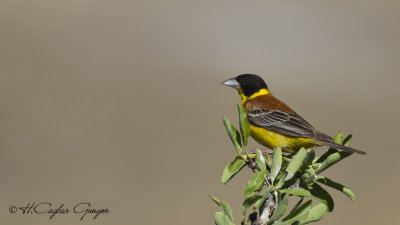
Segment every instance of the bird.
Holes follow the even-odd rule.
[[[321,146],[328,146],[335,149],[339,149],[351,153],[366,154],[366,152],[346,146],[335,143],[332,137],[315,129],[312,125],[283,102],[273,96],[264,80],[260,76],[253,74],[242,74],[225,81],[222,84],[236,89],[241,97],[241,104],[247,112],[247,116],[250,127],[250,136],[260,144],[270,149],[280,147],[283,152],[294,154],[302,148],[309,148]]]

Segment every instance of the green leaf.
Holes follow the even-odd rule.
[[[316,183],[314,183],[311,185],[310,192],[313,198],[327,206],[329,212],[333,211],[334,206],[334,202],[332,198],[328,192],[319,185]]]
[[[274,185],[276,189],[279,189],[285,184],[284,179],[286,177],[287,173],[286,171],[282,171],[281,169],[281,171],[278,175],[275,180],[275,185]]]
[[[311,193],[309,191],[302,188],[296,188],[294,189],[280,189],[279,191],[283,193],[287,193],[291,195],[294,195],[304,197],[310,197],[311,195]]]
[[[260,169],[261,170],[266,170],[266,165],[264,157],[259,149],[257,147],[256,152],[256,163]]]
[[[337,151],[339,150],[331,148],[317,160],[315,164],[314,163],[314,168],[316,168],[316,173],[320,173],[336,163],[347,157],[351,155],[352,154],[347,152],[341,151]],[[348,135],[342,142],[344,146],[348,146],[352,138],[352,135]],[[336,137],[336,138],[339,143],[340,139],[341,138]],[[315,166],[316,164],[318,166],[316,167]]]
[[[336,163],[351,155],[351,153],[343,151],[339,151],[336,149],[330,148],[327,152],[320,157],[316,162],[315,165],[318,165],[315,172],[318,174],[325,170]],[[352,135],[348,135],[347,137],[343,139],[343,132],[338,132],[335,137],[334,142],[338,144],[343,144],[344,146],[348,146],[352,138]]]
[[[349,135],[343,140],[343,144],[344,146],[348,146],[350,142],[352,139],[352,135],[351,134]]]
[[[326,185],[342,192],[346,195],[352,200],[355,200],[355,196],[353,192],[348,188],[343,185],[331,180],[331,179],[322,176],[318,176],[317,179],[317,181]]]
[[[296,204],[291,210],[289,213],[293,212],[295,210],[300,206],[304,199],[304,197],[301,197],[300,199]]]
[[[234,126],[229,120],[228,118],[224,117],[223,116],[223,121],[227,131],[230,137],[230,138],[234,145],[236,150],[237,150],[237,152],[241,157],[242,152],[241,143],[241,139],[240,134]]]
[[[258,210],[263,203],[266,198],[273,187],[274,186],[268,186],[268,187],[265,191],[263,195],[263,198],[256,201],[255,205],[254,206],[254,211]]]
[[[215,224],[218,225],[234,225],[234,224],[227,215],[223,212],[216,212],[214,218]]]
[[[342,131],[338,131],[340,132],[337,132],[334,138],[334,143],[341,144],[343,144],[344,134]]]
[[[301,177],[301,179],[303,183],[308,185],[309,184],[313,183],[314,181],[313,175],[312,177],[309,173],[304,173]]]
[[[306,150],[303,148],[301,148],[293,157],[286,169],[287,173],[287,175],[284,181],[290,180],[294,175],[300,168],[301,167],[303,162],[306,157]]]
[[[274,223],[272,224],[274,225],[287,225],[285,222],[277,221]]]
[[[227,202],[222,201],[213,196],[209,195],[210,198],[219,206],[225,211],[221,212],[217,212],[215,215],[215,220],[216,224],[233,224],[233,217],[232,210],[230,206]],[[228,218],[228,220],[232,223],[224,223],[226,222],[226,218]],[[218,221],[219,223],[216,222]]]
[[[255,204],[258,201],[262,199],[263,199],[263,195],[253,195],[248,198],[246,199],[245,200],[242,205],[242,213],[244,217],[247,213],[247,212],[251,205]]]
[[[273,183],[278,174],[280,170],[282,163],[282,153],[281,148],[278,147],[274,149],[274,153],[272,162],[271,173],[271,180]]]
[[[307,169],[312,163],[315,158],[315,152],[314,148],[311,148],[309,152],[307,154],[306,158],[304,160],[302,168],[305,169]]]
[[[238,106],[237,104],[239,114],[240,128],[241,134],[243,141],[243,146],[247,146],[247,139],[250,133],[250,125],[247,118],[247,112],[243,106],[238,104]]]
[[[246,162],[239,156],[237,156],[231,163],[227,165],[223,172],[221,180],[223,184],[225,184],[236,174],[246,165]]]
[[[317,162],[321,159],[324,158],[326,159],[315,169],[315,173],[318,174],[325,170],[334,164],[351,155],[352,154],[347,152],[341,151],[339,151],[335,149],[330,149],[329,151],[322,156],[321,157]],[[324,155],[327,154],[326,156]]]
[[[288,199],[289,195],[287,194],[285,194],[283,198],[279,201],[276,202],[277,205],[272,215],[268,221],[268,224],[272,224],[273,223],[277,220],[284,215],[288,207]]]
[[[311,207],[312,203],[312,200],[309,200],[303,204],[293,211],[282,220],[284,222],[287,224],[291,224],[295,222],[303,217],[304,217]]]
[[[232,210],[230,206],[227,202],[223,202],[222,201],[221,206],[225,213],[228,217],[233,224],[233,215]]]
[[[218,206],[221,206],[222,202],[222,201],[213,196],[209,195],[209,196],[213,202],[214,201]]]
[[[244,190],[245,197],[246,199],[253,195],[255,191],[257,191],[261,190],[264,184],[265,177],[264,177],[267,173],[267,171],[266,170],[262,170],[253,175],[248,182],[248,183]]]
[[[298,225],[302,225],[307,224],[309,223],[319,221],[325,214],[328,210],[328,208],[323,204],[318,204],[309,210],[309,213],[307,218]]]

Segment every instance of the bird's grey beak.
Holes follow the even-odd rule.
[[[239,84],[236,80],[237,79],[233,78],[227,80],[221,83],[224,85],[229,86],[237,89],[238,87],[239,89]]]

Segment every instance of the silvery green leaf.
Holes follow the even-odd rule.
[[[293,189],[280,189],[279,192],[286,193],[291,194],[289,195],[294,195],[302,197],[310,197],[311,195],[311,194],[308,190],[301,188],[295,188]]]
[[[288,224],[291,224],[295,222],[305,216],[310,208],[311,208],[312,202],[312,200],[308,200],[308,201],[301,205],[296,209],[294,210],[288,215],[284,218],[283,217],[282,221]]]
[[[272,224],[284,215],[288,207],[288,199],[289,195],[287,194],[285,194],[283,198],[279,201],[276,202],[277,205],[272,215],[268,221],[268,224]]]
[[[238,104],[237,106],[238,108],[240,125],[240,129],[243,142],[243,146],[247,146],[247,139],[250,133],[250,125],[247,118],[247,112],[244,108],[243,106]]]
[[[351,134],[349,135],[343,140],[343,144],[344,146],[348,146],[350,142],[352,139],[352,135]]]
[[[304,197],[301,197],[300,199],[292,209],[289,213],[293,212],[295,210],[300,206],[304,199]]]
[[[246,165],[246,162],[241,157],[237,156],[231,163],[227,165],[223,172],[221,180],[224,185]]]
[[[300,168],[301,167],[306,156],[306,150],[303,148],[301,148],[292,158],[286,169],[287,173],[287,175],[284,181],[290,180],[294,175]]]
[[[263,198],[256,201],[256,203],[254,205],[254,210],[258,210],[263,203],[267,197],[270,191],[272,190],[273,186],[268,186],[268,187],[265,191],[263,195]]]
[[[209,195],[209,196],[213,202],[214,202],[219,206],[221,206],[222,202],[222,201],[213,196]]]
[[[277,221],[272,224],[274,225],[288,225],[284,222],[280,221]]]
[[[305,169],[306,169],[311,165],[315,158],[315,152],[314,148],[311,148],[309,152],[307,154],[306,158],[304,160],[302,168]]]
[[[343,144],[344,137],[344,133],[341,131],[337,132],[337,133],[334,138],[334,143],[341,144]]]
[[[249,196],[249,198],[246,198],[242,205],[242,213],[244,217],[246,215],[248,210],[250,207],[250,206],[263,199],[263,195],[256,195],[258,194]]]
[[[306,219],[298,224],[301,225],[307,224],[309,223],[319,221],[325,215],[328,210],[327,206],[323,204],[318,204],[309,210],[309,213]]]
[[[223,202],[222,201],[221,206],[225,213],[228,217],[233,224],[233,215],[232,210],[230,206],[227,202]]]
[[[313,183],[310,188],[310,192],[313,198],[327,206],[329,212],[333,211],[334,206],[334,202],[332,198],[328,192],[319,185],[317,183]]]
[[[282,152],[281,148],[278,147],[274,149],[274,153],[272,161],[271,174],[271,180],[273,183],[278,174],[281,168],[282,162]]]
[[[248,182],[248,183],[244,190],[245,198],[249,198],[250,196],[254,194],[255,191],[257,191],[261,190],[264,184],[265,176],[267,173],[267,171],[266,170],[262,170],[253,175]]]
[[[266,163],[264,157],[259,149],[257,147],[256,152],[256,163],[260,169],[261,170],[266,170]]]
[[[351,153],[343,151],[339,151],[336,149],[330,148],[327,152],[322,155],[316,162],[315,165],[317,165],[316,170],[315,172],[318,174],[325,170],[334,164],[338,162],[351,155]],[[341,131],[337,133],[335,137],[334,142],[338,144],[343,144],[344,146],[348,146],[352,138],[352,135],[348,135],[347,137],[343,139],[343,131],[342,133]]]
[[[218,225],[234,225],[233,223],[227,215],[223,212],[216,212],[214,218],[215,224]]]
[[[348,196],[351,200],[355,200],[355,194],[348,188],[343,185],[331,180],[331,179],[322,176],[318,176],[317,179],[317,181],[326,185],[342,192]]]
[[[222,201],[213,196],[209,196],[212,200],[224,210],[223,212],[219,212],[215,213],[215,223],[219,225],[221,224],[226,225],[232,225],[233,223],[233,217],[232,210],[230,206],[227,202]]]
[[[326,153],[327,155],[320,156],[322,157],[316,162],[318,162],[321,160],[325,160],[321,162],[315,170],[315,173],[318,174],[325,170],[334,164],[351,155],[351,153],[343,151],[339,151],[332,149],[331,149]]]
[[[228,118],[224,117],[223,116],[223,121],[229,136],[234,145],[236,150],[239,156],[240,154],[240,157],[242,153],[241,140],[240,134],[238,131],[234,126],[229,120]]]

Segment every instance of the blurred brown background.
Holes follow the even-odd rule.
[[[240,102],[235,90],[219,85],[222,80],[247,72],[259,74],[265,79],[273,93],[285,101],[319,129],[333,135],[339,128],[354,135],[352,145],[369,153],[365,156],[355,155],[329,170],[326,175],[339,182],[347,185],[357,194],[354,203],[341,193],[331,190],[336,201],[336,211],[326,215],[321,224],[394,224],[400,196],[398,152],[400,57],[400,2],[370,0],[332,1],[244,1],[234,0],[172,1],[84,0],[55,1],[1,0],[0,5],[0,191],[0,220],[2,224],[213,224],[213,213],[219,209],[206,196],[212,194],[231,203],[238,225],[243,188],[250,172],[240,174],[226,186],[220,183],[221,170],[236,155],[220,120],[223,114],[237,122],[236,104]],[[48,201],[56,207],[63,203],[70,208],[78,202],[91,202],[95,208],[108,208],[112,211],[93,220],[88,216],[81,222],[78,215],[57,215],[50,221],[47,215],[33,215],[9,214],[8,207]],[[250,147],[259,146],[252,141]]]

